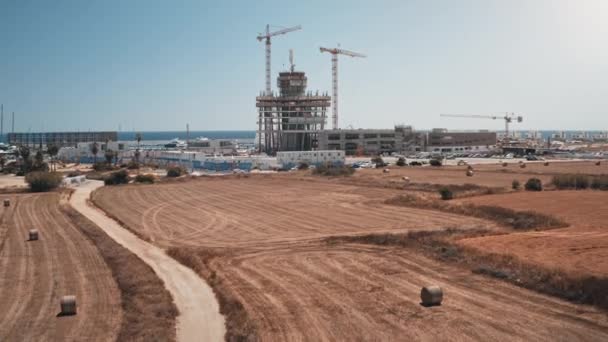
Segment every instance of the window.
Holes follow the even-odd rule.
[[[367,139],[374,139],[378,137],[378,135],[376,134],[366,133],[368,134],[364,134],[364,138]]]
[[[367,141],[366,144],[369,145],[377,145],[378,143],[378,141]]]
[[[340,140],[340,134],[329,134],[328,136],[328,140]]]
[[[345,135],[345,139],[353,140],[355,139],[359,139],[359,134],[355,134],[351,133]]]
[[[379,137],[384,138],[394,138],[395,136],[396,135],[392,133],[390,134],[384,133],[379,135],[381,136]]]

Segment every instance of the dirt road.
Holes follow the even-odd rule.
[[[109,268],[95,246],[81,232],[59,209],[59,193],[11,195],[11,207],[1,207],[2,223],[0,227],[0,341],[115,341],[122,318],[120,293]],[[79,313],[74,316],[57,317],[60,310],[59,301],[63,295],[76,295]],[[39,229],[39,241],[27,241],[29,229]]]
[[[178,341],[222,341],[225,333],[224,318],[219,313],[219,306],[212,290],[196,273],[167,256],[163,250],[140,239],[122,227],[115,221],[109,218],[98,209],[90,206],[87,202],[91,192],[104,184],[98,181],[89,181],[77,188],[71,199],[72,206],[82,214],[95,223],[117,242],[133,252],[152,267],[172,295],[180,313],[177,320],[177,335]]]

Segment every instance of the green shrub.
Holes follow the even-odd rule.
[[[25,180],[28,184],[31,191],[36,192],[44,192],[49,191],[56,188],[60,185],[63,178],[59,173],[55,172],[51,172],[35,171],[36,172],[31,172],[26,175]]]
[[[178,177],[186,173],[186,171],[183,167],[179,166],[169,166],[167,169],[167,177]]]
[[[150,174],[140,174],[135,177],[135,182],[139,183],[143,183],[152,184],[155,182],[155,178],[154,175]]]
[[[441,197],[442,200],[449,200],[453,199],[453,194],[451,190],[447,188],[444,187],[444,188],[439,189],[439,193]]]
[[[317,166],[313,171],[313,175],[332,176],[348,176],[352,175],[355,171],[355,169],[344,165],[336,166],[329,164],[324,165]]]
[[[540,179],[536,178],[531,178],[526,182],[525,186],[525,190],[530,191],[542,191],[542,183]]]
[[[82,175],[82,173],[80,171],[76,170],[75,171],[71,171],[67,173],[66,177],[74,177]]]
[[[438,159],[431,159],[429,162],[430,165],[433,166],[442,166],[442,161]]]
[[[130,170],[135,170],[140,168],[140,167],[139,163],[134,161],[130,161],[127,165],[126,163],[126,168]]]
[[[516,179],[512,181],[512,189],[515,190],[519,190],[520,188],[520,182]]]
[[[406,166],[406,161],[404,157],[399,157],[396,163],[396,165],[401,167]]]
[[[113,172],[109,175],[105,177],[104,182],[105,185],[112,185],[127,184],[129,181],[128,172],[125,170],[118,170],[120,171]]]

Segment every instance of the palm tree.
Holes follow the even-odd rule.
[[[91,152],[94,156],[94,165],[97,161],[97,155],[99,151],[98,146],[96,142],[94,142],[91,146]]]
[[[51,163],[51,169],[56,172],[55,157],[58,153],[59,149],[56,145],[52,144],[48,146],[47,147],[47,153],[49,154]]]

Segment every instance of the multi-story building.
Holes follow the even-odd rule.
[[[279,73],[278,81],[279,93],[276,97],[274,94],[263,94],[255,98],[258,111],[258,119],[257,142],[259,152],[264,152],[268,154],[274,154],[278,151],[308,151],[318,148],[318,134],[325,129],[327,111],[330,106],[330,96],[310,93],[306,91],[307,79],[304,72],[294,71],[292,66],[291,71]]]

